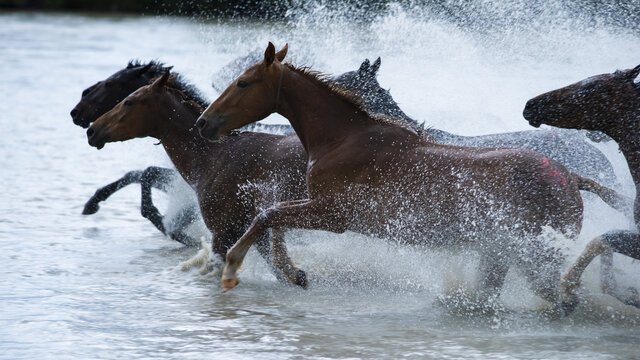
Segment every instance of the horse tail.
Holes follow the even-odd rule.
[[[597,195],[606,203],[614,209],[624,212],[630,211],[633,207],[633,200],[620,194],[616,191],[597,182],[579,175],[575,173],[571,172],[572,177],[577,180],[579,190],[589,191]]]

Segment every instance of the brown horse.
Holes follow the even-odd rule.
[[[175,87],[167,72],[151,84],[138,89],[109,111],[96,120],[87,131],[89,144],[100,149],[108,142],[123,141],[139,137],[151,136],[159,140],[178,171],[196,192],[200,208],[205,224],[215,236],[212,251],[223,258],[229,248],[239,238],[262,207],[267,207],[281,199],[300,199],[306,196],[303,176],[306,155],[296,136],[287,136],[249,132],[228,136],[216,142],[209,142],[199,136],[193,124],[204,108]],[[285,258],[277,257],[274,265],[282,270],[290,281],[302,286],[306,286],[306,276]],[[257,250],[270,264],[272,258],[266,236]],[[273,236],[274,251],[278,251],[279,237],[276,232]]]
[[[634,218],[636,226],[640,225],[640,71],[640,65],[632,69],[594,76],[568,86],[542,94],[528,101],[525,107],[523,114],[530,124],[537,127],[543,124],[565,128],[594,130],[603,132],[617,142],[628,163],[631,174],[636,187],[636,197],[634,205]],[[635,289],[625,292],[617,289],[610,270],[613,251],[635,258],[640,260],[640,234],[636,231],[612,231],[597,237],[590,242],[577,260],[568,270],[562,279],[563,296],[572,297],[575,289],[579,286],[582,273],[595,257],[602,253],[603,275],[601,280],[603,291],[617,298],[623,302],[640,308],[640,297]]]
[[[309,198],[280,203],[256,217],[248,230],[229,252],[222,279],[224,291],[237,286],[236,272],[251,244],[269,228],[281,231],[288,228],[316,229],[342,233],[348,230],[395,240],[404,243],[418,243],[436,246],[451,244],[474,244],[481,254],[483,288],[499,290],[510,264],[519,265],[535,281],[534,290],[545,299],[555,302],[561,257],[538,236],[546,226],[568,236],[575,236],[581,228],[583,208],[577,182],[563,166],[541,154],[526,150],[458,147],[433,143],[404,123],[393,119],[368,114],[354,97],[333,87],[314,71],[281,63],[287,48],[277,53],[270,42],[262,61],[250,67],[207,108],[196,123],[202,136],[214,140],[232,130],[277,112],[289,120],[307,152],[308,160],[306,178]]]

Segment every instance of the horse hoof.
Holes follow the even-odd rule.
[[[239,281],[237,278],[230,278],[226,279],[222,279],[222,282],[223,292],[226,292],[238,285]]]
[[[298,270],[296,274],[295,284],[302,287],[303,289],[307,289],[308,285],[307,277],[305,272],[302,270]]]
[[[99,209],[99,205],[96,203],[87,203],[84,208],[82,214],[85,215],[95,214]]]

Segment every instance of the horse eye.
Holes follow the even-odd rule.
[[[105,87],[110,87],[112,86],[112,82],[110,81],[106,81],[105,83]]]
[[[246,82],[247,81],[239,80],[237,84],[238,87],[240,88],[244,88],[248,86],[248,83]]]
[[[124,103],[125,106],[133,106],[134,104],[134,102],[130,100],[126,100]]]
[[[82,96],[84,96],[89,95],[87,94],[91,91],[88,89],[86,89],[82,92]]]

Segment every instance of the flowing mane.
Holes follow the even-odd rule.
[[[195,102],[202,109],[199,109],[200,112],[207,107],[209,103],[195,86],[187,81],[180,73],[172,73],[172,75],[177,76],[175,80],[168,83],[172,89],[180,91],[180,96],[186,101]],[[127,68],[131,68],[150,65],[152,67],[146,72],[150,75],[151,79],[150,83],[160,76],[166,71],[170,71],[174,66],[165,66],[165,64],[156,60],[152,60],[148,63],[143,63],[136,59],[134,59],[129,61]]]
[[[167,83],[166,89],[171,93],[177,97],[182,99],[181,102],[187,105],[194,115],[198,116],[205,110],[206,105],[203,106],[200,102],[191,98],[187,93],[180,88],[180,84],[176,82],[171,82]]]
[[[172,66],[167,66],[163,63],[155,60],[152,60],[147,63],[141,62],[137,59],[133,59],[128,62],[126,68],[128,69],[150,65],[152,66],[146,71],[153,77],[160,75],[164,72],[172,69]]]
[[[399,126],[410,130],[417,131],[417,129],[411,126],[407,122],[382,114],[371,114],[366,110],[362,96],[356,91],[345,89],[341,87],[327,74],[314,70],[307,66],[296,66],[290,63],[285,63],[284,66],[297,73],[305,77],[314,83],[326,89],[336,96],[350,104],[355,108],[357,112],[363,114],[373,121],[380,124]]]

